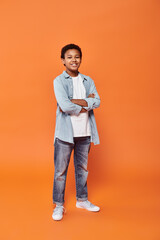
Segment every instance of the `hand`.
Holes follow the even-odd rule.
[[[94,95],[96,94],[92,93],[88,95],[88,98],[94,98],[96,96]]]
[[[80,112],[80,113],[84,113],[88,111],[87,110],[83,108],[82,108]]]

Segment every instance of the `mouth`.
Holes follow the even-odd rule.
[[[71,66],[76,67],[79,65],[77,64],[73,63],[75,64],[71,64]]]

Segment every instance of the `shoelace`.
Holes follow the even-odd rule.
[[[86,200],[79,203],[85,204],[86,207],[93,207],[94,206],[90,201]]]
[[[64,206],[56,206],[56,208],[54,210],[55,214],[62,212],[60,211],[62,210],[65,214],[66,212],[66,208],[65,210]]]
[[[94,206],[91,202],[87,200],[87,204],[89,207],[93,207]]]
[[[85,203],[87,207],[95,207],[95,205],[90,202],[91,201],[86,200],[86,203]]]

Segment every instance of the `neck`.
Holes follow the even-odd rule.
[[[77,74],[80,72],[76,71],[74,72],[66,70],[66,71],[71,77],[75,77],[79,75]]]

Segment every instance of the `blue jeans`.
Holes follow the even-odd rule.
[[[87,169],[88,159],[88,155],[90,148],[91,145],[90,140],[90,136],[85,136],[87,137],[75,137],[74,140],[74,144],[66,142],[63,141],[57,138],[55,139],[54,150],[54,164],[55,170],[54,174],[53,195],[53,203],[60,204],[58,205],[63,205],[64,201],[64,199],[66,180],[67,172],[69,164],[71,153],[74,148],[74,165],[75,169],[76,189],[76,199],[79,200],[87,200],[88,198],[87,181],[88,173]]]

